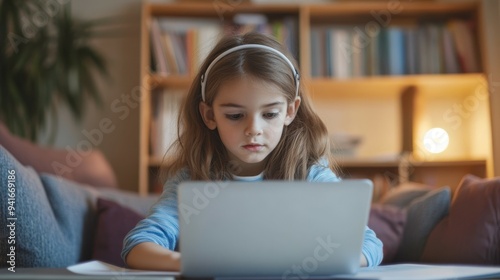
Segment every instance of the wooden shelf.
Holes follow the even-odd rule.
[[[189,89],[195,70],[188,75],[172,75],[166,76],[149,73],[150,65],[150,37],[149,26],[152,17],[193,18],[209,18],[219,20],[221,25],[232,21],[232,17],[239,13],[257,13],[266,15],[270,20],[286,16],[298,17],[298,47],[300,69],[303,76],[301,82],[312,96],[316,111],[324,120],[329,132],[344,131],[362,136],[367,140],[358,155],[369,157],[382,153],[398,153],[400,143],[394,139],[400,136],[400,95],[407,86],[416,86],[418,97],[415,102],[417,125],[414,132],[426,131],[424,125],[455,125],[460,122],[460,129],[449,129],[451,139],[461,143],[449,148],[457,158],[448,160],[448,154],[435,161],[416,160],[409,163],[413,169],[409,178],[434,185],[447,184],[456,185],[464,172],[484,176],[487,164],[491,164],[488,154],[487,144],[482,146],[482,136],[489,137],[489,124],[484,117],[488,103],[477,90],[478,86],[488,86],[483,73],[389,76],[375,76],[344,79],[322,78],[311,78],[311,53],[310,29],[325,23],[329,25],[342,24],[365,26],[372,21],[382,26],[374,16],[374,12],[391,14],[388,25],[401,26],[422,22],[446,21],[456,19],[473,19],[481,26],[480,1],[453,3],[429,1],[402,1],[394,3],[385,1],[338,1],[320,4],[261,4],[248,1],[180,1],[172,3],[145,3],[143,8],[141,48],[141,71],[144,99],[141,103],[140,170],[139,192],[144,195],[151,191],[152,178],[150,172],[160,167],[164,159],[153,157],[149,154],[150,136],[149,131],[152,113],[152,89]],[[398,174],[400,163],[398,157],[386,158],[347,158],[339,160],[339,166],[350,174],[370,178],[375,174]],[[445,113],[461,106],[470,109],[462,115],[462,111]],[[481,35],[476,39],[481,47]]]
[[[340,162],[340,174],[345,178],[368,178],[372,179],[378,190],[382,192],[401,183],[401,180],[405,180],[422,183],[433,187],[449,186],[453,191],[459,184],[465,174],[472,174],[482,178],[487,175],[487,159],[463,159],[451,160],[429,161],[421,161],[415,160],[402,165],[406,170],[408,178],[401,177],[399,161],[395,160],[357,159],[351,159]]]
[[[458,160],[436,161],[413,161],[410,163],[414,166],[431,167],[448,167],[469,166],[485,166],[486,164],[486,160],[484,159],[473,159],[471,160]]]
[[[347,79],[315,78],[305,82],[309,89],[312,96],[319,98],[327,98],[330,96],[351,97],[355,94],[365,97],[374,96],[372,97],[383,96],[398,96],[405,87],[413,85],[419,87],[446,87],[448,91],[439,91],[438,95],[455,95],[460,92],[473,92],[477,86],[486,84],[485,76],[481,73],[472,73],[470,74],[446,74],[426,75],[386,76],[382,76],[364,77]]]
[[[356,167],[397,167],[399,163],[397,160],[393,159],[388,160],[374,159],[349,158],[345,159],[342,159],[338,161],[338,163],[341,168]]]
[[[157,167],[161,166],[161,165],[163,161],[163,159],[155,157],[150,157],[148,161],[149,166],[152,167]]]
[[[339,160],[338,164],[342,168],[360,168],[383,167],[399,167],[399,161],[395,159],[386,160],[382,159],[367,159],[350,158]],[[426,161],[414,160],[409,162],[410,165],[417,167],[417,166],[424,167],[438,167],[461,166],[483,166],[487,163],[485,159],[459,159],[457,160]],[[159,167],[162,163],[164,159],[153,157],[149,157],[149,167]]]
[[[192,81],[191,77],[183,75],[182,76],[176,75],[167,75],[169,76],[154,74],[149,76],[148,84],[153,88],[188,88],[190,85]]]
[[[269,4],[237,3],[225,2],[221,1],[219,5],[215,2],[204,3],[200,2],[192,3],[169,3],[168,5],[156,3],[150,5],[150,14],[153,16],[178,16],[183,17],[190,16],[201,17],[199,16],[210,17],[218,16],[222,14],[247,13],[259,13],[265,10],[265,13],[283,14],[288,13],[298,13],[300,9],[307,8],[310,14],[316,18],[323,16],[327,17],[338,16],[357,16],[357,17],[369,15],[373,11],[389,11],[401,10],[398,14],[402,12],[404,16],[417,15],[432,15],[441,17],[446,16],[453,16],[455,17],[469,14],[477,9],[477,3],[427,3],[423,2],[415,3],[400,3],[400,5],[390,5],[390,3],[384,1],[378,2],[369,1],[352,3],[353,2],[341,2],[334,5],[326,4],[300,5],[294,4]],[[393,13],[397,16],[397,12]]]
[[[225,17],[237,13],[260,13],[264,9],[267,14],[283,14],[298,13],[300,7],[299,5],[281,4],[269,4],[261,5],[249,3],[239,3],[231,4],[231,1],[228,2],[224,1],[204,3],[196,2],[198,3],[172,3],[167,5],[163,4],[150,4],[150,14],[153,16],[167,16],[190,17],[188,16],[197,17]]]
[[[467,15],[477,10],[478,4],[476,3],[440,3],[430,2],[432,3],[421,2],[415,3],[399,2],[399,5],[392,5],[388,2],[384,1],[376,2],[369,1],[352,3],[347,1],[342,3],[337,3],[334,5],[327,5],[317,4],[309,6],[309,11],[312,17],[318,18],[322,16],[326,17],[339,16],[349,16],[364,17],[362,16],[372,17],[371,13],[374,11],[386,11],[388,12],[401,10],[398,12],[393,12],[392,16],[412,16],[410,15],[427,16],[432,15],[441,17],[446,16],[456,16]]]
[[[347,159],[339,160],[338,165],[343,168],[353,168],[386,167],[399,167],[399,160],[393,159],[386,160],[382,159],[371,159],[353,158],[351,159]],[[483,166],[487,163],[485,159],[459,159],[455,160],[450,160],[428,161],[413,160],[408,163],[413,166],[432,167],[462,166]]]

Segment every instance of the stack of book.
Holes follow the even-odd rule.
[[[234,22],[227,23],[212,18],[208,19],[202,18],[177,18],[161,17],[153,18],[150,24],[150,37],[152,70],[158,74],[163,75],[189,75],[194,73],[220,38],[225,34],[240,34],[252,31],[260,32],[273,36],[284,45],[296,58],[298,55],[298,25],[296,17],[285,17],[279,20],[269,21],[266,16],[259,14],[239,14],[234,17]]]
[[[150,139],[151,141],[150,145],[151,149],[150,153],[154,159],[162,159],[172,144],[177,140],[178,134],[178,118],[181,106],[186,94],[185,95],[185,90],[169,89],[162,89],[152,95],[153,113],[151,123],[151,135]]]
[[[311,28],[311,68],[313,77],[323,77],[346,78],[382,75],[438,74],[453,73],[475,73],[481,71],[478,56],[478,50],[474,38],[473,27],[468,21],[454,20],[446,23],[427,23],[416,26],[398,26],[383,28],[371,29],[366,26],[324,26],[316,25]]]

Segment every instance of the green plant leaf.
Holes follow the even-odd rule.
[[[94,71],[109,79],[106,62],[99,52],[91,46],[90,40],[98,36],[96,29],[113,21],[108,19],[101,19],[93,21],[82,21],[74,19],[71,14],[70,4],[66,4],[53,16],[47,16],[48,21],[41,25],[37,26],[30,22],[35,13],[45,13],[46,0],[1,0],[0,5],[0,74],[0,120],[4,121],[9,129],[15,134],[35,140],[38,135],[39,129],[45,127],[50,114],[55,121],[59,106],[63,105],[67,106],[76,120],[81,120],[85,110],[86,99],[89,99],[99,105],[102,104],[101,96],[93,75]],[[12,38],[17,40],[13,45]]]

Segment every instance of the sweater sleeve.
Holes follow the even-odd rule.
[[[383,245],[381,241],[376,236],[375,232],[366,226],[364,237],[364,240],[362,248],[362,253],[366,258],[368,267],[378,266],[382,261],[383,257]]]
[[[139,222],[124,238],[121,256],[124,261],[132,248],[141,243],[146,242],[152,242],[174,251],[178,239],[179,229],[177,203],[177,188],[179,183],[189,178],[187,171],[182,171],[165,183],[163,192],[159,199],[151,208],[147,217]]]
[[[383,256],[383,245],[381,241],[377,238],[375,232],[366,226],[364,235],[364,239],[362,249],[362,254],[366,257],[368,266],[376,266],[380,264],[382,260]],[[310,170],[306,181],[315,182],[336,182],[341,180],[328,166],[327,161],[320,161],[320,164],[313,165]]]

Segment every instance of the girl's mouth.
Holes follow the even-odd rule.
[[[263,145],[255,144],[247,144],[249,145],[245,145],[242,147],[249,151],[256,152],[257,152],[263,149],[264,146]]]

